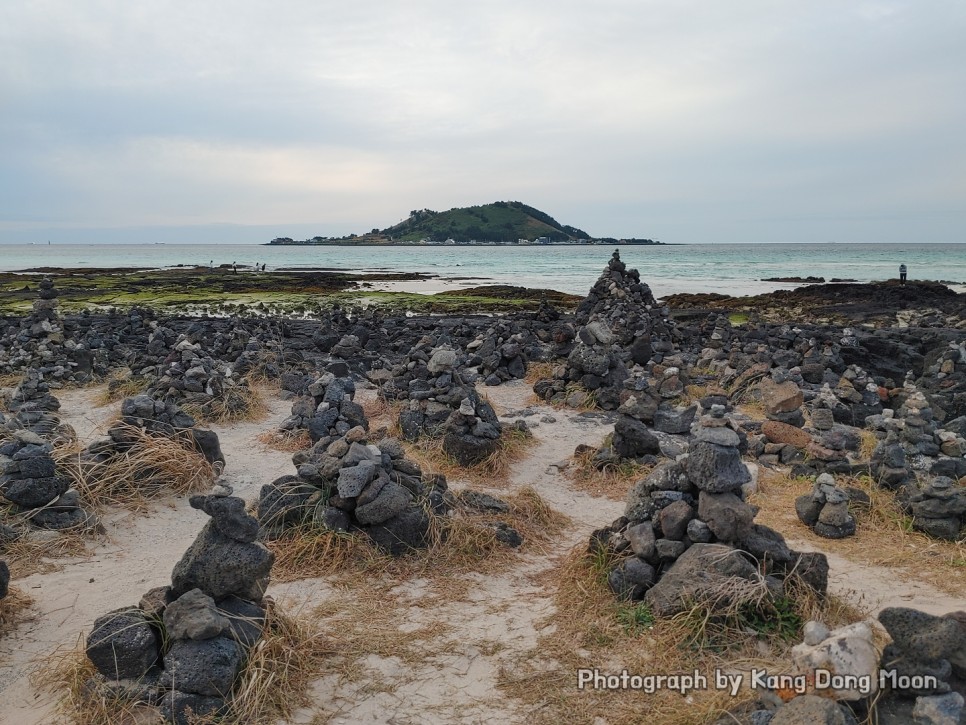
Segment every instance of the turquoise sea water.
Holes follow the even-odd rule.
[[[613,248],[604,246],[433,247],[317,247],[242,245],[163,245],[0,245],[0,270],[9,271],[45,266],[79,268],[118,267],[163,267],[181,264],[189,265],[266,263],[269,270],[283,268],[319,268],[350,271],[390,272],[424,272],[441,278],[425,287],[429,291],[488,283],[511,284],[554,289],[584,295],[607,263]],[[713,244],[705,245],[621,246],[622,259],[637,270],[658,296],[674,293],[716,291],[728,294],[744,294],[787,286],[759,281],[767,277],[814,276],[872,281],[897,277],[899,264],[906,263],[910,279],[927,279],[966,283],[966,244],[757,244],[737,245]],[[464,278],[457,282],[443,280]]]

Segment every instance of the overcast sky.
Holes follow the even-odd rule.
[[[966,2],[952,1],[549,0],[343,0],[205,1],[13,0],[0,4],[0,242],[70,241],[262,242],[277,236],[335,235],[390,226],[417,208],[441,209],[517,199],[597,236],[648,237],[670,242],[966,242]]]

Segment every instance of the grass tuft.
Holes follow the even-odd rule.
[[[266,418],[269,413],[269,408],[261,389],[257,386],[245,384],[225,387],[221,396],[212,398],[203,403],[187,402],[181,406],[184,411],[202,423],[222,425],[237,422],[257,422]]]
[[[630,460],[624,460],[617,464],[609,463],[600,468],[593,462],[597,449],[592,449],[573,456],[573,463],[568,472],[574,487],[595,496],[601,496],[618,501],[623,501],[632,486],[651,471],[652,467],[643,465]]]
[[[571,522],[568,517],[556,511],[531,487],[525,487],[504,498],[510,509],[507,513],[498,514],[459,509],[446,516],[429,513],[430,522],[428,546],[395,559],[378,548],[363,533],[343,533],[326,530],[309,522],[287,529],[279,538],[265,543],[276,555],[272,578],[280,582],[335,575],[346,576],[387,573],[397,576],[413,576],[446,577],[472,569],[481,570],[505,565],[516,551],[498,539],[498,526],[503,524],[516,530],[524,540],[521,550],[528,551],[543,545]]]
[[[505,426],[497,449],[484,460],[470,467],[463,467],[443,450],[443,438],[424,436],[414,443],[405,444],[407,455],[424,470],[430,470],[441,473],[449,479],[459,479],[492,487],[504,487],[509,485],[509,475],[513,464],[523,458],[535,441],[533,434]],[[388,432],[393,435],[393,429]]]
[[[615,559],[605,551],[589,553],[582,547],[573,550],[556,570],[548,572],[546,586],[556,588],[554,613],[546,620],[535,648],[502,666],[499,685],[506,694],[524,701],[534,723],[639,723],[644,715],[651,725],[695,725],[712,722],[752,694],[745,690],[736,697],[712,687],[683,695],[665,688],[649,694],[640,690],[609,691],[577,688],[577,673],[580,668],[598,668],[602,673],[619,674],[623,669],[639,675],[689,673],[696,669],[712,682],[715,669],[725,668],[733,673],[759,667],[777,673],[786,671],[790,647],[798,641],[801,623],[810,618],[822,619],[830,628],[863,618],[865,614],[831,595],[822,600],[813,595],[804,596],[793,581],[787,598],[770,604],[763,596],[757,606],[733,607],[722,615],[711,615],[706,605],[698,605],[672,618],[655,618],[645,603],[619,601],[607,587],[606,576]]]
[[[33,599],[15,586],[9,586],[6,597],[0,600],[0,637],[11,631],[24,621],[28,621],[31,617],[29,610],[33,604]]]
[[[134,375],[130,369],[125,368],[111,373],[106,380],[106,386],[100,390],[95,400],[96,406],[103,406],[115,403],[124,399],[144,393],[150,383],[147,379]]]
[[[299,451],[306,450],[312,446],[312,442],[309,434],[307,430],[287,431],[279,431],[273,430],[262,433],[257,436],[257,440],[268,448],[277,451],[294,453]]]
[[[190,437],[186,434],[170,437],[153,437],[139,427],[121,423],[116,426],[122,430],[123,439],[134,442],[129,449],[102,462],[83,460],[80,451],[75,448],[56,448],[53,454],[59,468],[69,476],[85,504],[97,509],[107,506],[116,506],[136,510],[143,509],[149,501],[172,494],[181,495],[205,490],[211,486],[216,477],[214,468],[192,446]]]
[[[285,614],[270,600],[266,598],[267,610],[262,639],[250,651],[231,698],[228,712],[219,719],[201,718],[191,721],[201,725],[218,722],[239,724],[268,725],[290,717],[299,708],[310,704],[308,686],[324,668],[325,660],[334,652],[331,644],[321,631],[314,616]],[[74,647],[54,653],[31,675],[35,687],[59,695],[55,708],[58,721],[75,725],[112,725],[148,722],[157,717],[155,709],[144,703],[127,699],[102,684],[103,680],[86,656],[84,639],[80,637]]]

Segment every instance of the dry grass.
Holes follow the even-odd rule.
[[[47,573],[61,569],[63,564],[52,560],[76,558],[87,553],[87,544],[91,539],[91,531],[63,530],[49,538],[29,535],[7,544],[3,552],[3,557],[7,562],[13,578],[22,578],[34,573]],[[10,517],[6,517],[6,522],[10,522]]]
[[[810,618],[822,619],[830,628],[863,618],[863,613],[830,596],[822,605],[815,596],[802,597],[794,606],[786,601],[773,608],[764,604],[758,612],[734,610],[725,616],[710,616],[707,606],[698,606],[669,619],[654,619],[645,604],[618,601],[606,586],[606,573],[613,561],[603,554],[591,555],[580,549],[573,550],[560,567],[549,574],[556,589],[555,611],[546,622],[536,648],[502,669],[499,686],[510,696],[521,699],[529,709],[529,720],[538,723],[639,723],[645,720],[652,725],[694,725],[711,722],[744,700],[754,699],[746,688],[736,697],[715,688],[690,691],[686,697],[665,688],[649,694],[642,691],[578,690],[577,669],[598,668],[602,673],[618,674],[625,669],[631,674],[648,675],[688,673],[696,669],[713,683],[713,671],[718,668],[743,673],[757,666],[777,674],[789,670],[788,650],[798,641],[798,625]],[[783,628],[762,626],[776,619],[788,625]],[[762,628],[758,634],[748,628],[756,624]]]
[[[875,434],[875,432],[867,429],[859,429],[859,434],[861,442],[858,454],[859,460],[866,461],[870,460],[873,452],[880,441]]]
[[[559,363],[547,362],[529,362],[526,369],[526,374],[524,380],[529,386],[533,386],[538,381],[544,379],[549,379],[554,377],[554,371],[559,365]]]
[[[181,406],[184,411],[201,423],[221,425],[238,422],[258,422],[265,419],[269,413],[269,407],[261,388],[253,385],[236,385],[226,387],[221,395],[203,403],[187,402]]]
[[[737,411],[747,416],[754,421],[766,421],[766,416],[765,409],[763,404],[760,400],[754,399],[745,399],[738,403],[735,407]]]
[[[76,448],[57,448],[53,454],[59,468],[69,476],[86,504],[96,509],[106,506],[118,506],[136,510],[143,509],[150,500],[173,494],[184,494],[205,490],[211,486],[216,476],[214,468],[193,448],[189,437],[185,434],[169,438],[151,436],[137,426],[118,424],[125,438],[134,444],[126,451],[103,462],[82,461]]]
[[[105,689],[91,686],[99,675],[85,654],[85,639],[80,635],[73,647],[58,650],[40,663],[31,675],[31,682],[37,689],[54,694],[58,697],[54,707],[57,722],[75,725],[136,725],[145,721],[154,710],[143,703],[132,703]]]
[[[711,387],[707,385],[689,384],[684,387],[684,393],[678,399],[678,404],[686,406],[696,403],[709,394]]]
[[[355,401],[360,402],[365,416],[371,425],[382,424],[388,427],[392,426],[398,419],[398,415],[403,406],[402,402],[387,400],[378,395]]]
[[[242,725],[271,724],[290,717],[297,709],[310,704],[307,687],[325,669],[326,661],[334,652],[332,645],[319,628],[315,616],[304,615],[292,616],[282,612],[267,599],[268,608],[263,636],[250,653],[235,687],[228,712],[220,718],[196,718],[198,725],[218,722]],[[54,654],[35,671],[32,677],[35,686],[59,696],[56,706],[57,721],[79,725],[131,725],[152,721],[155,710],[145,704],[123,699],[104,687],[90,686],[100,678],[84,652],[84,640],[80,638],[74,647]]]
[[[509,476],[513,464],[525,457],[527,451],[535,442],[533,435],[505,426],[498,448],[483,461],[468,467],[462,466],[443,450],[443,437],[435,438],[424,436],[414,443],[405,443],[407,456],[415,462],[425,471],[432,471],[440,473],[453,480],[462,480],[491,487],[502,488],[510,485]],[[398,432],[390,427],[389,434],[394,435]]]
[[[17,373],[10,373],[6,374],[0,374],[0,390],[7,388],[12,389],[17,387],[22,382],[24,378],[23,374]],[[0,396],[0,407],[2,407],[3,400],[3,396]]]
[[[642,465],[628,459],[617,464],[607,464],[600,468],[593,461],[596,449],[572,456],[573,462],[568,472],[573,487],[595,496],[601,496],[617,501],[623,501],[632,486],[651,471],[653,467]]]
[[[31,617],[29,610],[33,603],[33,599],[15,586],[9,586],[7,596],[0,600],[0,638],[24,621],[28,621]]]
[[[445,578],[471,570],[480,571],[502,567],[519,551],[539,549],[570,523],[570,519],[552,508],[529,486],[503,498],[510,508],[506,514],[493,514],[460,509],[448,516],[431,515],[428,547],[395,559],[378,548],[363,534],[339,533],[325,530],[309,523],[287,529],[281,537],[266,544],[276,555],[272,573],[274,581],[285,582],[317,577],[338,576],[344,580],[362,574],[373,575],[385,573],[397,578],[417,575]],[[511,527],[523,536],[524,544],[515,550],[498,540],[496,526],[499,522]]]
[[[113,371],[106,379],[106,386],[101,389],[94,402],[98,406],[104,406],[144,393],[150,383],[147,379],[135,376],[128,370]]]
[[[838,478],[838,484],[862,489],[871,499],[870,507],[854,507],[852,512],[857,524],[856,536],[831,541],[820,537],[799,521],[794,508],[794,499],[812,490],[812,479],[797,479],[763,470],[758,492],[750,501],[762,508],[756,520],[795,538],[806,540],[819,549],[836,553],[858,563],[894,569],[952,594],[961,594],[966,588],[966,539],[955,542],[938,540],[912,529],[912,521],[902,510],[892,492],[878,487],[868,477]]]
[[[277,451],[294,453],[299,451],[306,450],[312,446],[311,438],[307,430],[285,431],[277,431],[273,430],[262,433],[257,436],[257,440],[268,448]]]

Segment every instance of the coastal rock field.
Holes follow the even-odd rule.
[[[132,304],[84,306],[84,295],[55,273],[23,289],[0,323],[0,723],[639,723],[850,723],[963,725],[966,713],[966,309],[961,296],[936,283],[815,285],[755,298],[683,296],[661,301],[615,251],[583,300],[520,292],[521,305],[460,298],[458,307],[363,305],[345,296],[297,302],[303,310],[207,305],[207,314],[150,305],[150,288],[139,276]],[[327,281],[341,296],[350,283]]]

